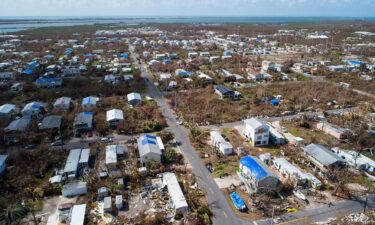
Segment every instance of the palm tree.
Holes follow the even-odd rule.
[[[27,215],[28,211],[26,207],[25,207],[20,204],[10,204],[4,209],[0,212],[0,224],[5,225],[10,225],[17,224],[18,220],[19,220]]]

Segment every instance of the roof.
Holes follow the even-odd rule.
[[[250,170],[253,176],[256,180],[261,180],[269,176],[272,176],[277,177],[267,166],[266,164],[259,159],[255,157],[249,155],[240,159],[240,164],[242,164],[242,165]]]
[[[61,97],[57,99],[56,100],[53,105],[56,106],[61,104],[65,105],[69,105],[71,101],[71,98],[69,97]]]
[[[6,158],[7,160],[7,155],[0,155],[0,166],[4,164],[5,164]]]
[[[42,103],[38,102],[31,102],[27,104],[26,104],[24,108],[23,107],[22,112],[29,110],[40,110],[42,107]]]
[[[27,129],[31,122],[31,119],[29,118],[22,118],[14,120],[5,128],[4,127],[5,132],[18,131],[22,132],[27,130]]]
[[[224,95],[229,94],[234,94],[234,92],[235,91],[231,90],[223,85],[218,85],[214,86],[215,90],[219,91],[220,93]]]
[[[235,192],[232,192],[230,195],[230,197],[232,201],[237,209],[242,209],[246,207],[245,203],[241,197]]]
[[[90,149],[82,149],[81,151],[80,160],[79,158],[79,163],[88,163],[90,155]]]
[[[83,225],[84,223],[86,211],[86,204],[82,204],[80,205],[74,205],[72,210],[71,217],[70,225]]]
[[[76,172],[78,168],[78,164],[80,159],[81,149],[72,149],[69,154],[64,168],[64,173]]]
[[[255,129],[262,126],[267,126],[268,128],[268,125],[259,119],[252,117],[254,118],[244,120],[245,125],[247,125],[253,128],[254,129]]]
[[[215,131],[211,131],[210,134],[211,138],[214,139],[214,142],[225,148],[233,148],[233,146],[228,142],[224,139],[220,133],[221,132]]]
[[[16,109],[16,105],[10,104],[3,104],[5,105],[1,105],[0,108],[0,113],[5,114],[7,114],[11,112]]]
[[[137,100],[141,100],[141,95],[138,93],[133,92],[133,93],[128,94],[127,97],[128,101]]]
[[[302,178],[305,177],[305,173],[304,173],[297,167],[293,165],[288,161],[284,158],[277,158],[273,160],[274,164],[278,164],[281,168],[289,174],[295,174]]]
[[[35,82],[40,85],[49,84],[58,85],[56,86],[61,86],[63,82],[64,81],[60,78],[43,77],[39,77]]]
[[[90,96],[88,97],[83,98],[82,103],[82,105],[96,105],[97,103],[98,100],[99,102],[99,98],[97,97]]]
[[[112,198],[109,196],[105,197],[104,198],[104,209],[108,209],[112,208]]]
[[[163,176],[163,182],[167,185],[169,194],[174,206],[175,206],[175,209],[186,208],[188,207],[185,197],[178,182],[176,175],[173,173],[164,173]]]
[[[318,144],[311,144],[309,145],[304,147],[305,152],[310,156],[325,166],[328,166],[335,163],[339,161],[342,162],[343,160],[338,156],[323,146]]]
[[[152,153],[158,154],[161,155],[161,150],[158,144],[157,137],[151,135],[145,134],[138,138],[138,147],[139,153],[141,157],[147,154]]]
[[[118,120],[122,120],[124,119],[123,112],[122,110],[118,109],[113,109],[106,112],[106,119],[107,121]]]
[[[78,114],[77,114],[75,118],[74,123],[75,125],[82,124],[92,124],[93,117],[93,113],[91,112],[82,112]]]
[[[62,117],[57,115],[51,115],[53,116],[48,116],[43,119],[41,123],[41,126],[39,126],[39,129],[43,130],[44,129],[60,128],[61,124]]]
[[[122,148],[122,146],[118,145],[110,145],[106,146],[106,162],[107,166],[109,164],[116,164],[117,162],[117,150],[118,148]]]

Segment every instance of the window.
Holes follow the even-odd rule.
[[[263,136],[257,136],[257,138],[259,141],[262,137]]]
[[[268,138],[268,135],[264,135],[265,138]]]

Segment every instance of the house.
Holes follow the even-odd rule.
[[[163,173],[163,185],[166,185],[167,187],[170,198],[170,203],[173,207],[176,213],[183,213],[188,212],[189,208],[188,204],[184,195],[177,179],[176,175],[173,173],[167,172],[169,173]]]
[[[335,147],[331,149],[331,150],[346,162],[347,165],[355,169],[363,170],[369,172],[374,173],[375,171],[375,161],[358,152],[354,151],[347,150],[343,150],[337,147]]]
[[[164,147],[160,138],[152,135],[146,134],[145,134],[140,137],[139,137],[137,141],[139,154],[140,156],[141,163],[146,163],[152,161],[161,162],[162,149],[164,149]]]
[[[8,126],[4,128],[4,139],[6,143],[17,143],[22,139],[26,137],[26,132],[28,129],[31,123],[31,119],[29,118],[22,118],[14,120],[8,125]]]
[[[78,168],[82,149],[74,149],[70,150],[64,169],[64,175],[65,175],[70,179],[74,179],[78,174]]]
[[[83,132],[87,132],[92,130],[93,126],[93,113],[91,112],[82,112],[78,114],[77,114],[74,120],[74,122],[73,127],[74,125],[75,134],[78,135]]]
[[[113,84],[113,85],[117,83],[118,81],[117,77],[112,74],[108,74],[110,75],[105,75],[104,79],[104,83],[105,82],[109,84]]]
[[[291,181],[292,181],[295,186],[306,186],[309,180],[309,177],[296,166],[293,165],[284,158],[277,158],[273,160],[273,164],[274,166],[279,172],[282,177]]]
[[[55,132],[59,132],[60,130],[61,125],[62,117],[58,115],[50,115],[52,116],[48,116],[44,118],[43,118],[42,122],[39,125],[39,130],[53,130]]]
[[[138,105],[142,102],[141,95],[138,93],[133,92],[133,93],[128,94],[127,97],[128,103],[133,106],[137,106]]]
[[[73,206],[70,218],[70,225],[84,225],[85,223],[86,208],[86,204],[82,204],[80,205],[75,205]]]
[[[211,84],[213,83],[213,79],[209,76],[207,74],[201,73],[199,75],[198,73],[198,78],[204,81],[202,82],[206,84]]]
[[[271,126],[269,126],[269,140],[272,144],[277,145],[284,145],[286,142],[286,138],[284,136]]]
[[[51,77],[39,77],[35,82],[35,83],[38,88],[50,88],[61,87],[63,84],[63,80],[61,78]]]
[[[125,153],[128,153],[128,151],[124,146],[120,145],[110,145],[106,146],[106,163],[105,163],[107,167],[115,166],[116,165],[118,161],[118,157],[120,156],[124,156]]]
[[[238,100],[240,96],[240,94],[239,93],[232,90],[228,88],[223,85],[214,85],[215,93],[221,97],[222,99],[227,98],[231,99],[232,100]]]
[[[267,124],[260,120],[256,118],[250,118],[252,119],[248,119],[244,120],[245,128],[245,133],[244,131],[245,136],[249,138],[251,141],[253,146],[260,146],[267,145],[269,144],[270,134],[269,126]]]
[[[116,127],[120,121],[124,120],[123,111],[119,109],[113,109],[106,112],[106,120],[112,127]]]
[[[240,159],[239,166],[239,170],[238,174],[240,179],[244,182],[245,186],[249,192],[266,192],[278,189],[279,179],[265,163],[258,158],[253,156],[248,155]]]
[[[233,146],[223,138],[221,134],[217,131],[211,131],[210,134],[211,143],[214,147],[217,150],[222,154],[226,156],[232,154],[233,150]]]
[[[121,210],[123,207],[123,196],[121,195],[116,195],[115,200],[115,205],[118,210]]]
[[[328,134],[338,139],[345,139],[349,137],[352,133],[353,132],[349,129],[340,128],[340,127],[334,125],[327,122],[320,122],[316,125],[317,129],[321,130],[327,134]]]
[[[63,72],[62,76],[65,77],[72,77],[80,75],[81,71],[80,68],[74,67],[67,67],[69,68],[65,68],[63,71]]]
[[[108,197],[104,197],[103,202],[103,208],[104,212],[109,213],[113,212],[112,211],[112,200],[111,196],[106,196]]]
[[[5,171],[6,167],[6,163],[7,155],[0,155],[0,174],[1,174]]]
[[[266,71],[271,70],[271,71],[275,70],[275,63],[270,61],[265,60],[263,61],[262,62],[262,70]]]
[[[54,109],[66,111],[68,111],[71,107],[72,106],[71,99],[70,97],[61,97],[57,99],[56,100],[53,104]]]
[[[82,103],[82,105],[81,103],[83,109],[87,111],[89,111],[97,107],[97,106],[99,99],[98,97],[91,96],[83,98]]]
[[[31,102],[27,104],[26,104],[24,108],[23,108],[21,112],[22,112],[23,117],[39,117],[44,111],[44,109],[42,103],[38,102]]]
[[[19,92],[23,90],[23,85],[21,83],[17,82],[13,84],[12,85],[10,88],[11,91],[15,92]]]
[[[10,104],[5,104],[0,106],[0,119],[8,119],[13,118],[11,117],[18,113],[18,110],[16,105]]]
[[[191,76],[190,75],[186,70],[181,69],[177,69],[175,72],[176,75],[182,78],[186,78]]]
[[[81,152],[79,162],[79,167],[85,168],[89,166],[88,165],[90,157],[90,149],[81,149]]]
[[[162,82],[166,80],[167,80],[171,79],[172,75],[169,73],[161,73],[160,76],[159,81]]]
[[[343,167],[345,164],[344,160],[334,153],[328,149],[321,145],[315,144],[311,144],[304,147],[303,148],[305,154],[309,159],[312,166],[319,171],[323,173],[325,173],[333,169]]]
[[[15,79],[15,73],[13,72],[0,72],[0,81],[10,81]]]
[[[125,82],[126,81],[130,81],[134,79],[134,76],[131,74],[127,74],[123,76]]]
[[[62,196],[67,197],[72,197],[86,194],[88,190],[87,189],[87,183],[82,181],[77,181],[75,182],[71,182],[62,186]]]

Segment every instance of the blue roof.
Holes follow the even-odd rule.
[[[259,165],[257,161],[255,161],[253,157],[249,156],[246,156],[242,158],[241,157],[240,162],[241,164],[250,170],[255,179],[260,180],[268,176],[269,175],[265,169],[260,165]]]
[[[22,71],[23,74],[32,75],[34,71],[32,70],[34,69],[29,69],[31,68],[27,69],[26,69]]]
[[[120,56],[120,58],[124,58],[127,59],[129,55],[128,53],[121,53]]]
[[[33,69],[39,66],[39,63],[37,61],[33,61],[29,63],[27,63],[27,67],[30,69]]]
[[[153,145],[157,144],[157,140],[156,136],[152,136],[152,135],[145,134],[143,137],[142,141],[142,145],[150,144],[154,144]]]
[[[358,65],[363,65],[367,63],[357,60],[349,60],[348,62],[349,64]]]
[[[83,112],[84,115],[88,115],[89,116],[94,114],[91,112]]]
[[[39,77],[36,81],[36,83],[40,84],[51,83],[57,82],[61,82],[61,78],[57,78],[45,77]]]
[[[277,99],[272,99],[271,102],[271,104],[275,106],[279,105],[279,100]]]
[[[242,209],[246,208],[246,205],[242,198],[235,192],[232,192],[230,195],[230,197],[232,201],[237,209]]]

